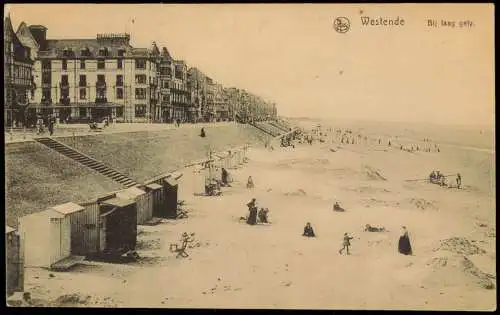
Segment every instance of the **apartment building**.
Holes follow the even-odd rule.
[[[190,113],[193,115],[189,118],[196,120],[194,121],[199,121],[203,120],[203,112],[205,112],[206,106],[206,78],[205,74],[195,67],[191,67],[188,71],[187,82],[188,90],[190,98],[190,104],[192,109]]]
[[[32,54],[30,47],[24,45],[20,40],[14,31],[10,17],[8,15],[4,20],[4,126],[22,125],[25,124],[25,111],[29,103],[29,96],[34,92],[34,84],[32,75],[33,59],[31,58]]]
[[[217,83],[216,85],[215,83],[215,92],[214,99],[216,116],[216,120],[219,121],[225,121],[229,120],[229,111],[224,88],[221,84]]]
[[[46,27],[44,31],[33,36],[40,46],[34,68],[36,88],[34,98],[34,104],[37,114],[53,114],[62,121],[86,121],[98,120],[109,116],[116,117],[117,121],[132,122],[146,122],[151,120],[155,111],[158,98],[156,63],[155,57],[160,53],[157,49],[137,48],[130,46],[130,34],[98,34],[95,39],[60,39],[56,40],[46,39]]]
[[[188,121],[188,113],[190,110],[191,106],[189,106],[189,94],[187,84],[187,71],[188,71],[186,63],[182,60],[173,60],[174,68],[173,80],[171,89],[172,93],[173,117],[174,119],[178,119],[182,121]]]
[[[173,116],[174,118],[173,109],[172,98],[173,74],[175,70],[174,67],[174,61],[166,47],[163,47],[160,55],[157,60],[157,69],[159,92],[159,103],[157,115],[157,121],[167,123],[173,122]]]

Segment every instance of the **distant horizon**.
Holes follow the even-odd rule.
[[[286,119],[297,120],[321,121],[330,122],[363,123],[384,124],[382,123],[393,124],[399,124],[422,125],[440,126],[471,127],[469,128],[477,127],[487,129],[492,128],[494,131],[495,125],[495,120],[490,124],[485,123],[483,124],[471,123],[473,124],[461,123],[442,122],[424,121],[405,121],[389,120],[385,121],[381,120],[356,119],[344,118],[340,117],[336,118],[314,117],[298,116],[288,116],[278,115]]]

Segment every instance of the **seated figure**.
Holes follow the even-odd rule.
[[[308,237],[315,237],[315,234],[313,229],[310,223],[308,222],[307,222],[305,227],[304,228],[303,236]]]

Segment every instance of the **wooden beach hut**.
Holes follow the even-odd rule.
[[[140,189],[136,187],[131,187],[124,190],[120,191],[116,193],[116,197],[123,199],[128,199],[136,201],[137,213],[137,224],[143,224],[147,222],[152,219],[152,208],[150,207],[148,197],[145,191]]]
[[[25,254],[25,265],[28,267],[42,267],[54,269],[67,269],[84,259],[84,256],[71,256],[71,216],[78,212],[83,210],[83,207],[71,203],[54,207],[44,211],[36,213],[20,218],[21,251]]]
[[[165,201],[164,195],[163,186],[156,183],[152,183],[144,186],[145,191],[148,196],[149,205],[151,208],[151,212],[153,217],[159,217],[159,214],[161,214]]]
[[[178,192],[179,185],[177,179],[171,176],[169,176],[163,180],[163,183],[164,199],[165,197],[163,211],[159,212],[159,217],[165,218],[169,218],[173,219],[177,218]]]
[[[21,250],[20,237],[16,230],[6,225],[5,237],[6,259],[6,275],[7,295],[9,296],[16,292],[20,292],[24,291],[24,271],[23,256]]]
[[[114,256],[120,256],[130,251],[135,250],[137,237],[137,206],[135,200],[116,197],[116,195],[98,199],[100,213],[99,232],[99,250],[100,254]]]

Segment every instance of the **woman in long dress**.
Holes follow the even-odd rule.
[[[403,233],[400,237],[399,240],[398,249],[399,253],[406,255],[412,255],[412,249],[408,233],[407,229],[404,225],[403,228]]]

